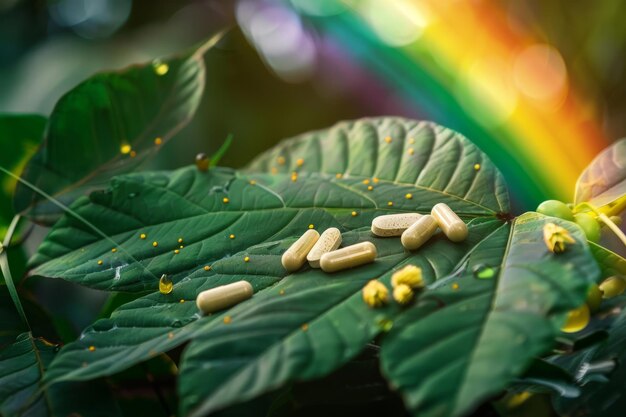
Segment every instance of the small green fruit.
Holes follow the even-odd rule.
[[[597,284],[593,283],[590,287],[587,294],[586,304],[587,304],[591,312],[594,312],[598,310],[602,301],[602,293],[599,288]]]
[[[560,201],[556,200],[548,200],[543,202],[538,206],[536,211],[547,216],[557,217],[565,220],[574,221],[574,217],[571,209],[564,203]]]
[[[579,213],[574,216],[576,222],[583,230],[588,240],[594,242],[598,242],[600,238],[601,233],[601,229],[600,225],[593,216],[586,213]]]

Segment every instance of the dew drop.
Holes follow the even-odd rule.
[[[388,332],[392,329],[393,325],[393,321],[387,318],[382,318],[378,319],[377,324],[381,331],[386,332]]]
[[[166,75],[169,71],[169,65],[160,61],[161,60],[156,60],[154,61],[153,62],[153,66],[154,70],[157,75],[162,76]]]
[[[355,211],[351,211],[353,212],[351,213],[352,217],[355,217],[359,214]]]
[[[160,279],[159,282],[159,290],[161,294],[168,294],[172,292],[173,288],[173,283],[171,279],[165,274],[163,274]]]
[[[209,166],[209,160],[208,156],[204,153],[198,153],[196,156],[195,163],[198,170],[204,172],[208,170]]]
[[[494,277],[495,275],[495,269],[484,264],[478,264],[473,267],[473,274],[475,278],[480,279],[490,279]]]
[[[477,171],[479,171],[481,169],[481,165],[477,163],[474,166],[474,170]]]

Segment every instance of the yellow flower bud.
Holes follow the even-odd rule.
[[[395,287],[393,293],[393,298],[401,305],[405,305],[409,303],[413,300],[414,296],[414,292],[408,285],[404,284],[400,284]]]
[[[571,244],[575,243],[575,241],[566,229],[557,225],[553,223],[547,223],[543,229],[544,242],[549,250],[554,253],[560,253],[564,252],[566,248],[566,244]]]
[[[406,285],[412,289],[419,289],[424,287],[424,283],[422,275],[422,269],[414,265],[408,265],[393,274],[391,280],[393,287],[396,287],[403,284]]]
[[[364,302],[371,307],[377,308],[385,305],[388,301],[389,294],[387,289],[384,284],[383,284],[377,280],[370,280],[364,287],[362,291],[363,297]]]

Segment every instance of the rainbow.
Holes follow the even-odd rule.
[[[357,63],[353,66],[366,75],[360,78],[364,85],[354,89],[374,113],[389,110],[389,99],[380,94],[398,97],[400,101],[399,111],[404,115],[433,120],[463,133],[485,151],[500,168],[508,181],[515,211],[534,209],[539,202],[549,198],[572,201],[575,183],[580,173],[596,154],[609,144],[589,110],[590,106],[579,98],[570,83],[562,57],[555,48],[537,39],[513,22],[503,11],[485,2],[401,0],[371,0],[354,3],[353,7],[342,12],[325,16],[305,16],[306,21],[319,29],[333,49],[341,51],[340,58]]]

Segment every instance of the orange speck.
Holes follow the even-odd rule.
[[[92,345],[88,347],[88,349],[91,353],[92,352],[96,350],[96,347]]]
[[[224,324],[228,324],[231,323],[232,319],[231,316],[225,316],[223,319]]]
[[[154,139],[154,144],[158,146],[162,144],[162,138],[160,137],[158,137]]]

